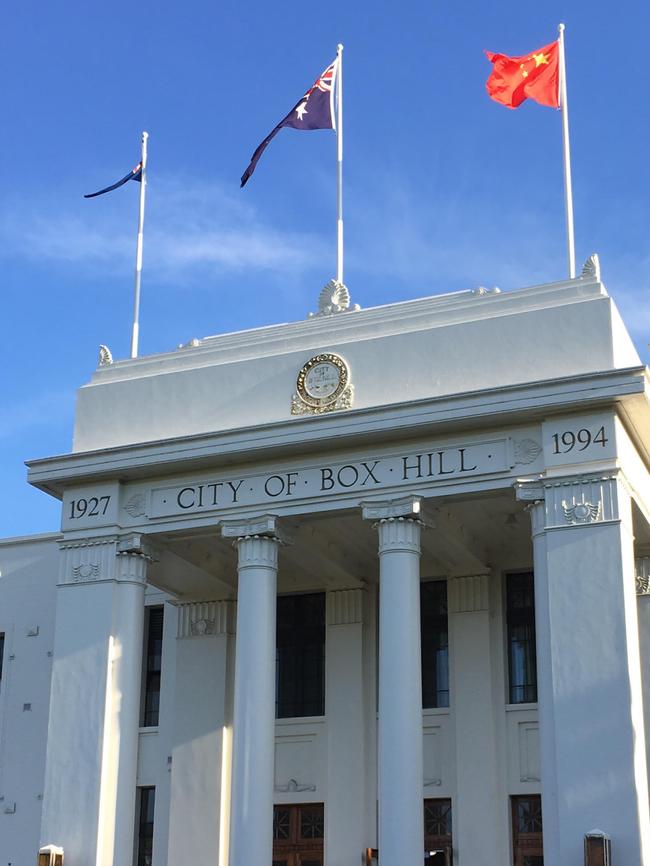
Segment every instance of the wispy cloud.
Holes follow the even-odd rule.
[[[189,184],[167,178],[149,189],[145,252],[147,269],[158,279],[177,279],[189,270],[229,272],[245,270],[259,270],[294,275],[308,269],[323,252],[321,240],[314,234],[286,231],[273,227],[252,207],[215,184]],[[125,226],[123,202],[116,203],[103,199],[100,208],[94,203],[95,212],[79,213],[81,207],[88,208],[88,203],[80,203],[80,208],[62,212],[59,203],[49,206],[40,199],[38,210],[24,205],[11,206],[0,218],[0,231],[5,255],[81,264],[91,269],[98,268],[120,271],[132,268],[136,226]]]

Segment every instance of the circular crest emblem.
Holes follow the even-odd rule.
[[[303,402],[314,409],[323,409],[335,403],[345,390],[349,382],[349,370],[344,360],[337,355],[329,353],[321,353],[308,360],[299,372],[297,379],[297,392]]]

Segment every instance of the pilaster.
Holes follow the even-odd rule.
[[[176,664],[168,841],[167,864],[190,863],[194,866],[214,866],[217,851],[219,864],[226,864],[229,840],[232,758],[232,684],[234,662],[235,602],[231,600],[189,602],[177,605]]]
[[[624,478],[618,472],[600,476],[525,479],[516,483],[518,499],[531,503],[535,572],[538,684],[545,857],[559,866],[569,866],[582,856],[582,836],[596,825],[616,839],[616,859],[645,866],[650,863],[650,830],[647,819],[649,806],[636,595],[631,500]],[[598,781],[604,778],[618,779],[616,796],[604,792]],[[590,798],[575,798],[575,790],[592,791]]]
[[[367,796],[366,786],[367,770],[365,762],[366,744],[364,693],[364,660],[363,656],[364,626],[363,620],[364,590],[356,588],[328,592],[326,599],[327,621],[326,644],[326,695],[327,735],[328,739],[326,831],[328,866],[346,866],[359,860],[359,853],[364,847],[364,823],[360,818],[360,809]]]
[[[235,633],[235,623],[234,619],[235,605],[233,601],[227,600],[219,601],[206,601],[185,603],[177,605],[178,614],[177,625],[177,638],[182,639],[208,636],[231,635]]]
[[[480,574],[453,578],[448,581],[448,597],[452,708],[455,730],[457,782],[457,795],[454,807],[454,833],[458,843],[459,866],[490,866],[505,854],[502,837],[504,828],[500,826],[497,805],[499,801],[495,711],[493,688],[493,668],[490,608],[490,574]]]
[[[146,568],[154,553],[146,539],[139,535],[112,536],[65,539],[60,545],[62,554],[58,587],[47,760],[41,838],[46,843],[55,842],[63,846],[71,860],[105,866],[128,866],[132,860],[133,846]],[[79,773],[69,773],[69,759],[75,754]]]

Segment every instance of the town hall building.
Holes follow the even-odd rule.
[[[108,352],[78,395],[72,453],[28,461],[28,482],[62,502],[59,533],[0,541],[0,866],[63,862],[68,866],[470,866],[650,866],[649,758],[650,708],[650,388],[644,368],[592,257],[580,278],[511,291],[475,289],[362,310],[326,302],[307,320],[200,339],[169,353],[113,362]]]

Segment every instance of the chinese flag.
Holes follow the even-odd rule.
[[[542,105],[559,108],[559,45],[557,41],[524,56],[514,57],[485,51],[488,59],[493,65],[493,70],[486,83],[489,96],[496,101],[510,108],[516,108],[529,97]]]

